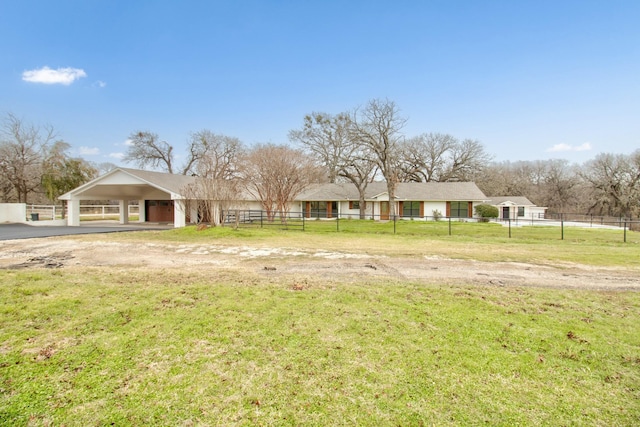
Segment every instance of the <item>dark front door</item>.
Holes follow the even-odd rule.
[[[146,202],[147,212],[147,222],[174,222],[174,202],[170,200],[149,200]]]
[[[510,208],[508,207],[503,207],[502,210],[502,218],[505,219],[509,219],[510,217]]]

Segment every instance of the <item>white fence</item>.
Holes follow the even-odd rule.
[[[80,218],[105,219],[118,217],[120,213],[120,209],[119,205],[80,205]],[[61,219],[63,206],[49,205],[27,205],[26,213],[27,219],[34,220],[46,220]],[[139,215],[139,205],[128,205],[128,215]]]

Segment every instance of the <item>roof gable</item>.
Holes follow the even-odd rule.
[[[195,181],[194,177],[124,168],[117,168],[59,197],[62,200],[69,200],[73,198],[92,200],[130,199],[141,198],[167,198],[176,199],[181,198],[181,193],[187,185]]]

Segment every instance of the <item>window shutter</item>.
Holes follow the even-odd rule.
[[[469,201],[471,202],[468,202],[468,217],[471,218],[473,217],[473,202]]]
[[[424,217],[424,201],[420,201],[420,205],[419,212],[420,217]]]
[[[446,204],[446,217],[450,217],[451,213],[451,202],[447,201]]]

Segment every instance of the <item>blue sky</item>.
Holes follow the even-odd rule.
[[[120,163],[129,133],[139,130],[153,131],[182,153],[189,133],[205,129],[237,137],[249,145],[263,142],[288,143],[287,131],[301,126],[303,116],[313,111],[336,113],[364,105],[371,98],[393,99],[408,121],[404,131],[408,137],[431,131],[480,140],[497,161],[561,158],[580,163],[602,152],[629,153],[640,147],[640,1],[545,1],[439,0],[425,1],[237,1],[5,0],[0,3],[0,114],[12,113],[34,124],[52,124],[71,146],[74,154],[91,161]]]

